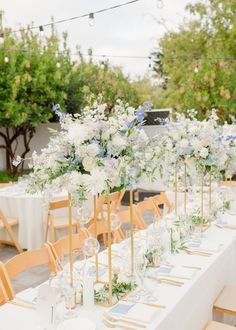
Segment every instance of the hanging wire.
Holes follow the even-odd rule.
[[[10,31],[6,33],[5,34],[5,35],[9,35],[15,33],[38,29],[55,25],[83,18],[87,17],[90,18],[90,15],[93,14],[93,17],[98,14],[99,14],[112,10],[125,6],[130,5],[138,2],[142,0],[132,0],[130,1],[116,5],[98,10],[93,12],[94,13],[88,13],[77,16],[76,16],[69,18],[60,20],[53,22],[48,23],[39,25],[37,26],[33,26],[16,30]]]

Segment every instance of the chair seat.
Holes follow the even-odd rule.
[[[65,228],[68,226],[68,218],[66,217],[56,217],[58,218],[54,218],[54,226],[56,229]],[[75,222],[77,221],[73,219],[72,221],[72,225],[74,226],[78,223]]]
[[[236,287],[227,285],[224,288],[220,294],[217,298],[214,304],[214,310],[219,312],[226,313],[234,315],[236,315]]]
[[[14,226],[18,224],[18,219],[14,218],[7,218],[7,221],[10,226]],[[2,222],[0,218],[0,229],[3,229],[5,226],[3,222]]]
[[[233,326],[228,325],[221,323],[213,321],[210,321],[205,329],[206,330],[231,330],[229,329],[233,330],[233,329],[235,330],[235,327]]]

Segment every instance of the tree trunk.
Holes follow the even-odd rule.
[[[19,139],[21,136],[23,139],[23,143],[24,149],[20,156],[24,159],[27,154],[30,150],[30,142],[33,136],[34,136],[35,130],[33,127],[15,127],[17,128],[12,128],[12,131],[8,128],[5,129],[5,132],[0,132],[0,137],[2,137],[3,142],[0,146],[0,149],[5,149],[6,155],[6,170],[13,175],[17,175],[16,174],[20,168],[22,170],[24,165],[24,161],[20,164],[17,166],[13,166],[12,162],[16,158],[17,154],[17,150]]]

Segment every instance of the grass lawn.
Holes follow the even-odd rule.
[[[17,178],[25,174],[28,174],[29,172],[28,170],[24,170],[23,172],[16,174],[18,175],[12,176],[10,173],[6,171],[0,171],[0,183],[16,182],[19,179]]]

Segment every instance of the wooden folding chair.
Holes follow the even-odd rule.
[[[41,248],[37,250],[27,251],[15,256],[9,260],[4,264],[0,262],[0,278],[1,278],[6,291],[7,295],[10,300],[14,299],[15,295],[15,291],[10,280],[14,278],[19,274],[33,267],[41,265],[48,265],[51,271],[51,273],[56,274],[56,270],[55,261],[50,248],[46,245]]]
[[[206,326],[205,328],[204,326],[204,330],[233,330],[233,329],[235,330],[235,327],[225,324],[214,321],[209,321]]]
[[[158,209],[158,210],[162,215],[162,212],[160,206],[162,205],[167,208],[167,213],[170,213],[172,209],[172,206],[165,192],[161,192],[161,193],[152,197],[151,198],[155,205]]]
[[[102,195],[100,195],[98,199],[98,201],[96,211],[96,216],[97,222],[100,221],[106,221],[107,213],[107,200],[106,196]],[[112,212],[116,213],[120,208],[122,199],[125,193],[125,190],[123,190],[118,192],[114,192],[109,195],[110,207],[110,212]],[[102,233],[104,245],[105,246],[107,245],[106,238],[106,233]],[[95,215],[93,214],[90,220],[89,224],[92,225],[94,222]]]
[[[92,237],[97,238],[101,235],[107,235],[108,232],[107,221],[101,220],[99,221],[97,221],[97,237],[95,234],[95,223],[93,223],[89,226],[88,231]],[[115,237],[121,240],[121,238],[119,235],[118,230],[115,230],[111,232],[112,234],[112,242],[114,242],[114,239]],[[105,239],[104,242],[104,247],[107,247],[107,239]]]
[[[13,227],[17,225],[18,225],[18,219],[8,218],[5,215],[1,209],[0,210],[0,230],[3,229],[5,229],[11,240],[12,241],[4,240],[0,240],[1,243],[9,245],[15,246],[19,253],[22,253],[23,251],[23,250],[18,241],[16,237],[12,228]]]
[[[61,262],[61,258],[65,255],[66,251],[69,251],[69,235],[68,235],[59,239],[55,242],[53,243],[49,242],[47,243],[51,249],[52,252],[56,262],[62,267]],[[82,248],[84,240],[88,237],[88,234],[86,230],[81,230],[80,228],[78,233],[72,235],[72,244],[73,250],[78,250]]]
[[[215,312],[228,314],[236,316],[236,287],[227,285],[228,286],[225,286],[219,295],[214,303],[213,308],[213,309]]]
[[[63,217],[54,217],[54,213],[56,209],[57,210],[64,208],[68,208],[69,204],[69,203],[68,199],[64,200],[49,202],[47,220],[46,218],[45,235],[45,242],[47,242],[48,238],[48,231],[50,231],[50,241],[54,243],[56,240],[56,231],[59,230],[63,229],[68,228],[68,218],[67,216]],[[73,218],[72,226],[73,225],[77,230],[79,226]]]
[[[8,300],[7,291],[6,293],[5,287],[1,278],[0,279],[0,306],[6,303]]]
[[[114,240],[115,242],[119,242],[121,240],[125,239],[125,235],[122,228],[122,225],[129,224],[130,224],[130,208],[127,209],[122,211],[120,211],[116,213],[120,220],[121,226],[115,233],[114,231]],[[136,209],[136,205],[133,205],[133,223],[136,228],[140,230],[146,228],[146,225],[144,221]]]
[[[10,182],[6,183],[0,183],[0,189],[3,188],[14,185],[16,183]]]
[[[145,221],[143,217],[143,213],[148,211],[152,213],[154,217],[154,218],[158,218],[160,219],[162,218],[162,214],[159,208],[158,209],[151,198],[149,198],[136,204],[136,210],[139,216],[143,223],[145,223]]]
[[[221,181],[219,185],[223,187],[236,187],[236,181],[231,180],[227,180],[225,181]]]

